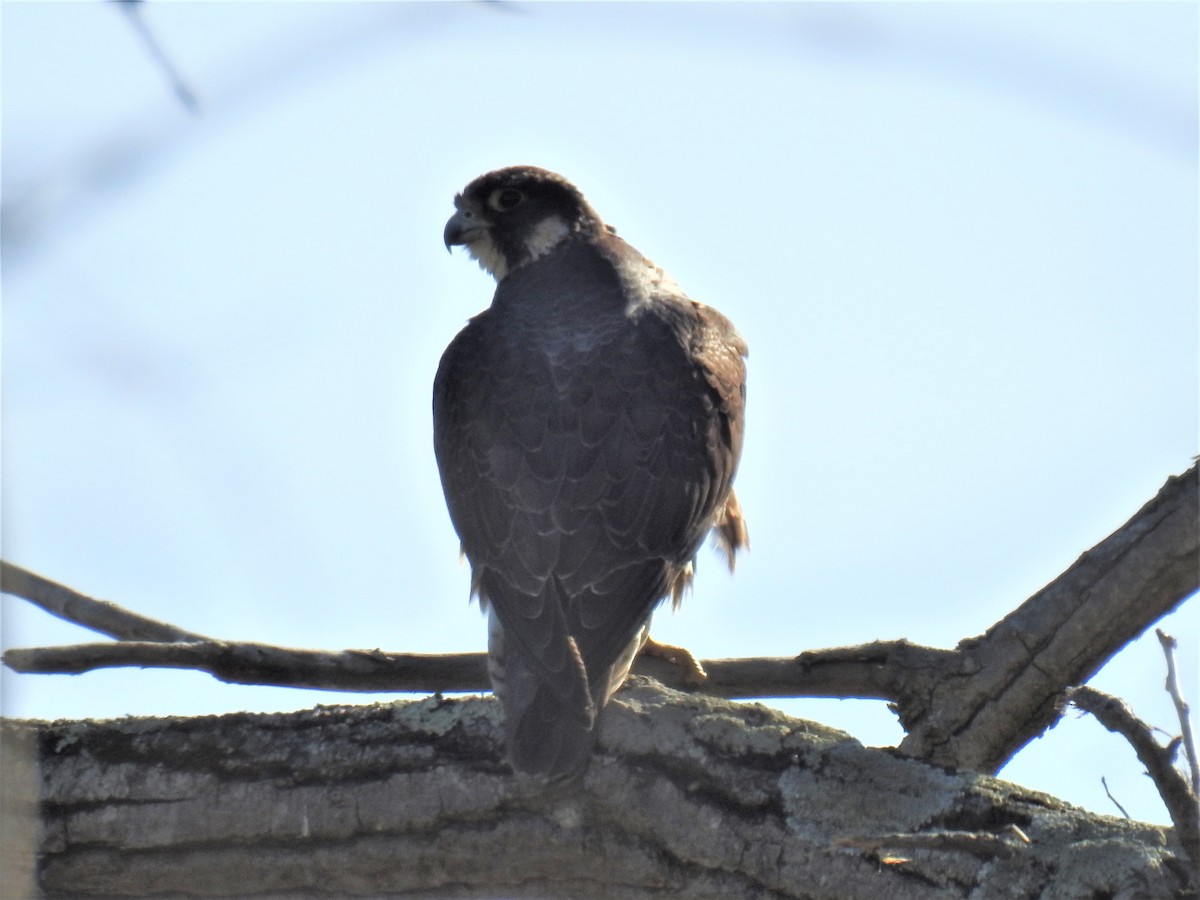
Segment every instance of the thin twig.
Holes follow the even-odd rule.
[[[206,637],[130,611],[108,601],[98,600],[8,562],[0,561],[0,590],[25,599],[55,616],[120,640],[165,642],[182,641],[205,641]]]
[[[1118,809],[1126,819],[1130,819],[1131,817],[1128,812],[1118,800],[1114,796],[1111,792],[1107,784],[1105,776],[1101,776],[1101,783],[1108,798]]]
[[[1178,682],[1174,654],[1178,641],[1160,629],[1155,630],[1165,656],[1167,665],[1167,677],[1165,686],[1175,706],[1180,722],[1182,740],[1190,772],[1190,781],[1193,794],[1200,797],[1200,763],[1198,763],[1196,746],[1191,725],[1190,709],[1182,695]]]
[[[138,35],[150,56],[166,78],[177,98],[187,111],[196,116],[200,111],[200,105],[195,93],[188,85],[142,16],[141,0],[118,0],[118,5],[126,15],[132,27]]]

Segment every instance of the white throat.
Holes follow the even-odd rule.
[[[560,216],[552,215],[544,219],[533,229],[525,245],[527,256],[524,262],[531,262],[548,254],[560,245],[570,234],[570,227]],[[473,259],[477,261],[481,267],[499,281],[506,277],[510,270],[506,259],[485,231],[481,231],[477,237],[466,244],[467,249]]]
[[[508,267],[504,256],[498,249],[489,236],[484,232],[477,238],[467,243],[466,247],[470,256],[478,262],[481,268],[494,277],[497,282],[503,279],[508,274]]]

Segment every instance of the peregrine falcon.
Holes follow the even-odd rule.
[[[508,757],[515,770],[559,780],[580,776],[590,759],[597,716],[625,678],[647,635],[652,610],[669,595],[676,604],[691,580],[694,556],[711,530],[733,566],[734,553],[747,545],[746,526],[732,487],[743,443],[746,344],[723,314],[686,296],[668,276],[607,226],[576,187],[559,175],[533,166],[514,166],[481,175],[459,194],[443,235],[447,249],[461,244],[498,283],[491,305],[460,330],[441,358],[433,393],[434,445],[449,514],[471,568],[472,591],[488,614],[489,676],[503,706]]]

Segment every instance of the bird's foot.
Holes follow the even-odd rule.
[[[687,648],[661,643],[648,636],[641,650],[640,655],[662,659],[677,667],[680,671],[685,684],[690,687],[698,687],[703,685],[709,677],[698,660]]]

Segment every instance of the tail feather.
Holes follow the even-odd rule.
[[[590,760],[595,740],[594,717],[585,721],[562,706],[558,697],[543,685],[539,685],[525,704],[506,703],[506,740],[510,762],[516,770],[528,774],[541,776],[553,781],[571,780],[582,775]]]
[[[489,673],[493,688],[504,706],[506,743],[510,762],[517,771],[557,781],[568,780],[582,775],[589,761],[595,738],[596,707],[589,694],[585,703],[574,703],[545,682],[521,646],[505,640],[503,627],[493,610],[489,618]],[[571,649],[581,669],[583,664],[572,640]]]

